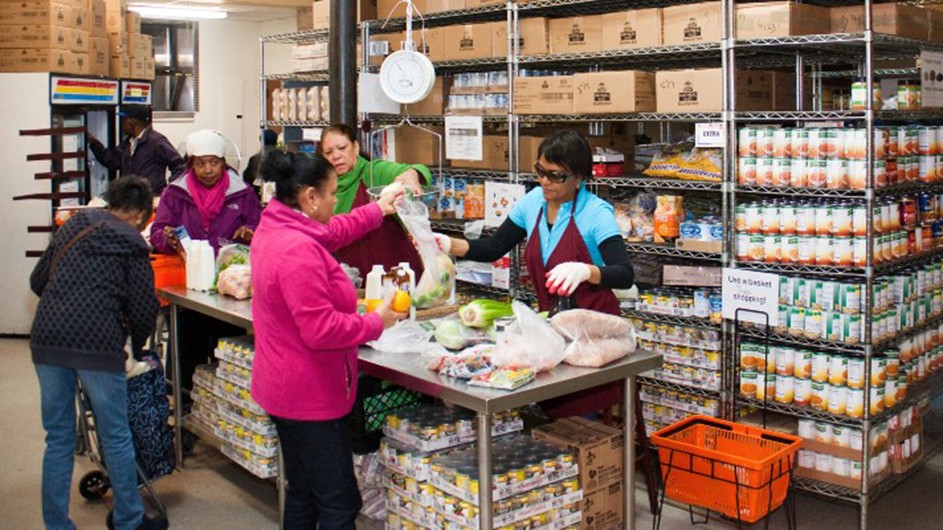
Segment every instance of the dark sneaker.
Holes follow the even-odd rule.
[[[137,528],[140,530],[166,530],[169,528],[169,524],[166,518],[159,516],[152,517],[145,515],[141,524]]]

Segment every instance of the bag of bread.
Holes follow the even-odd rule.
[[[680,223],[684,216],[683,205],[683,196],[675,195],[661,195],[657,197],[657,203],[654,215],[654,241],[657,243],[669,243],[678,238],[680,229]]]

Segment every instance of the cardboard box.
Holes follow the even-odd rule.
[[[88,4],[89,14],[89,31],[92,36],[99,37],[104,37],[107,33],[107,5],[105,0],[89,0]]]
[[[131,33],[127,33],[129,55],[141,57],[153,57],[153,47],[152,38],[150,35],[146,35]]]
[[[447,56],[445,45],[445,30],[448,28],[429,28],[422,32],[417,27],[413,32],[413,39],[416,50],[425,54],[433,62],[445,60]],[[394,35],[391,39],[391,44],[393,51],[404,49],[406,39],[405,32]]]
[[[761,3],[737,5],[736,32],[736,38],[741,40],[816,34],[826,34],[830,32],[829,12],[827,8],[798,3],[791,1],[778,1]]]
[[[774,97],[773,92],[773,77],[771,72],[759,70],[738,70],[736,76],[736,104],[735,108],[739,111],[763,111],[772,109]]]
[[[132,11],[128,11],[125,16],[126,20],[125,24],[126,30],[129,34],[140,34],[141,27],[141,18],[139,13]]]
[[[145,75],[144,79],[150,80],[154,80],[156,76],[156,65],[154,59],[151,57],[144,57],[144,63]]]
[[[42,48],[83,51],[77,48],[77,40],[83,40],[87,38],[86,33],[58,26],[44,25],[5,25],[0,27],[0,48]]]
[[[638,71],[611,71],[605,72],[579,73],[573,76],[575,90],[574,97],[574,112],[578,114],[606,114],[640,112],[654,112],[656,107],[655,100],[655,73]]]
[[[147,77],[145,57],[129,56],[130,72],[130,78],[137,79],[144,79]]]
[[[110,4],[108,4],[106,12],[106,31],[109,33],[126,33],[127,29],[126,20],[124,8],[119,9],[114,7]]]
[[[455,160],[451,161],[451,165],[456,167],[502,171],[507,171],[509,167],[509,154],[508,139],[507,135],[484,135],[482,143],[482,160],[478,161],[464,160]]]
[[[63,50],[44,48],[22,48],[20,49],[0,49],[0,72],[52,72],[72,74],[89,74],[89,61],[88,54]]]
[[[927,9],[926,11],[928,30],[927,40],[931,42],[938,43],[943,42],[943,12],[935,9]]]
[[[665,285],[705,287],[720,287],[722,280],[722,267],[696,266],[663,265],[662,283]]]
[[[107,38],[99,37],[90,37],[89,57],[90,65],[90,74],[95,75],[108,76],[110,71],[110,55],[109,42]]]
[[[292,59],[302,59],[318,57],[326,57],[328,54],[328,43],[325,41],[314,43],[313,44],[293,45],[291,55]]]
[[[88,7],[84,3],[36,1],[14,2],[8,2],[2,1],[0,5],[0,24],[33,25],[50,25],[89,31],[89,16]]]
[[[312,7],[298,7],[296,10],[296,31],[308,31],[313,29],[313,11]]]
[[[443,115],[448,102],[452,77],[445,78],[441,76],[436,76],[435,83],[429,95],[424,99],[417,103],[402,106],[402,113],[417,116]]]
[[[575,455],[580,471],[579,480],[584,491],[592,491],[614,483],[621,483],[623,479],[623,457],[624,435],[622,430],[579,417],[571,417],[536,428],[532,432],[532,438],[565,447]]]
[[[462,10],[466,8],[466,0],[424,0],[425,6],[425,10],[421,13],[426,14],[437,13],[447,11]]]
[[[110,75],[113,77],[124,78],[131,77],[130,58],[126,53],[120,53],[116,54],[112,54],[110,58],[109,67]]]
[[[128,40],[128,34],[121,32],[109,32],[107,36],[109,43],[110,55],[124,54],[129,55]]]
[[[616,481],[609,485],[589,492],[585,492],[580,504],[581,510],[581,530],[604,530],[621,527],[624,514],[624,508],[623,481]]]
[[[312,6],[312,29],[318,30],[329,29],[330,25],[330,0],[314,0]],[[377,0],[359,0],[357,18],[358,22],[365,20],[372,20],[378,18],[378,4]],[[389,13],[389,9],[395,1],[391,2],[380,0],[380,3],[386,3],[390,4],[385,13]],[[418,5],[425,0],[414,0],[414,4]],[[405,13],[405,2],[402,9]],[[387,18],[385,14],[380,18]],[[421,12],[426,13],[423,9]]]
[[[771,71],[772,78],[773,104],[772,110],[783,111],[808,110],[812,108],[812,85],[811,80],[808,76],[803,79],[803,102],[802,109],[797,109],[796,100],[796,88],[795,75],[791,73],[775,71]],[[825,87],[823,87],[823,106],[831,105],[831,96],[825,97]]]
[[[513,111],[518,114],[572,114],[574,110],[574,76],[557,76],[555,77],[519,77],[514,79],[514,90]]]
[[[435,166],[439,165],[440,138],[426,131],[410,127],[401,127],[391,130],[387,140],[389,144],[389,152],[394,154],[394,160],[401,163],[422,164],[429,166]],[[440,127],[431,127],[437,134],[444,135],[444,129]],[[444,154],[445,145],[441,145],[441,150]]]
[[[667,7],[662,10],[662,44],[666,46],[699,43],[718,42],[722,39],[723,25],[720,2],[707,2],[695,4]]]
[[[528,136],[520,135],[518,142],[518,170],[522,172],[534,172],[533,166],[538,159],[539,144],[544,140],[544,136]]]
[[[686,250],[697,252],[710,253],[719,254],[723,252],[723,241],[683,240],[679,239],[676,242],[676,248]]]
[[[451,38],[444,38],[445,60],[462,60],[488,58],[493,56],[492,40],[496,25],[504,23],[484,23],[482,24],[466,24],[447,27],[443,29]]]
[[[819,471],[813,468],[807,468],[796,466],[795,471],[796,475],[807,477],[842,486],[857,491],[861,491],[861,480],[841,476],[828,472]],[[801,448],[819,453],[828,454],[857,462],[861,461],[861,451],[857,449],[844,448],[810,439],[803,439]],[[869,478],[869,485],[874,485],[884,480],[892,471],[890,464],[884,471]],[[877,448],[872,448],[872,454],[876,454],[887,449],[885,445]]]
[[[722,96],[723,74],[720,68],[712,69],[697,69],[660,71],[656,73],[656,107],[658,113],[689,112],[721,112],[723,107]]]
[[[602,47],[606,50],[657,47],[662,45],[662,10],[657,8],[650,9],[631,10],[616,12],[602,15]]]
[[[387,17],[394,18],[406,17],[406,2],[399,3],[399,0],[377,0],[374,2],[375,8],[375,16],[371,18],[386,19]],[[422,13],[427,13],[427,0],[413,0],[414,7]]]
[[[507,0],[465,0],[465,4],[467,9],[469,9],[487,5],[505,4]],[[524,3],[528,0],[518,0],[517,4]]]
[[[291,59],[291,66],[292,72],[310,72],[328,70],[329,68],[329,57],[312,57],[314,58],[296,59]]]
[[[927,16],[922,8],[892,3],[888,4],[877,4],[872,6],[872,23],[874,32],[921,40],[926,40],[929,32]],[[863,6],[831,7],[830,12],[830,27],[832,33],[860,33],[864,31],[865,22]]]
[[[602,40],[603,25],[601,15],[573,17],[548,20],[549,42],[550,53],[555,54],[575,52],[599,51],[603,49]]]
[[[521,56],[542,55],[549,53],[549,28],[547,19],[542,17],[526,18],[520,20],[520,34],[518,38]],[[508,29],[506,24],[496,23],[493,40],[494,55],[499,57],[508,55]]]

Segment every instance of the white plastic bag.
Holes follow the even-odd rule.
[[[553,328],[570,341],[566,348],[564,362],[572,365],[586,367],[600,367],[619,359],[633,352],[636,347],[636,339],[634,327],[629,321],[621,317],[584,309],[574,309],[558,313],[549,320]]]
[[[427,205],[420,201],[407,198],[397,207],[399,216],[407,231],[412,237],[422,261],[424,270],[412,295],[413,304],[418,308],[431,308],[446,304],[452,296],[455,286],[455,267],[448,255],[440,251],[433,234],[430,224]]]
[[[367,344],[378,351],[389,353],[423,353],[426,349],[437,345],[429,342],[434,332],[428,330],[419,323],[412,320],[403,320],[384,330],[380,338]]]
[[[523,303],[515,301],[512,305],[516,321],[505,331],[502,344],[495,349],[491,358],[493,364],[498,367],[517,367],[530,368],[536,371],[551,370],[565,358],[565,339],[553,329],[548,322]]]

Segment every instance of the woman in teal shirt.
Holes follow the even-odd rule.
[[[414,165],[378,160],[371,162],[360,156],[360,145],[353,130],[345,124],[335,124],[325,130],[321,139],[321,153],[331,163],[338,175],[337,201],[334,214],[347,214],[354,208],[366,204],[371,200],[366,190],[371,187],[379,187],[398,182],[417,194],[421,193],[421,187],[431,181],[431,173],[425,165]],[[379,229],[336,252],[338,261],[357,268],[364,278],[374,264],[382,264],[387,268],[407,261],[419,279],[422,271],[421,260],[403,227],[395,216],[387,216]]]

